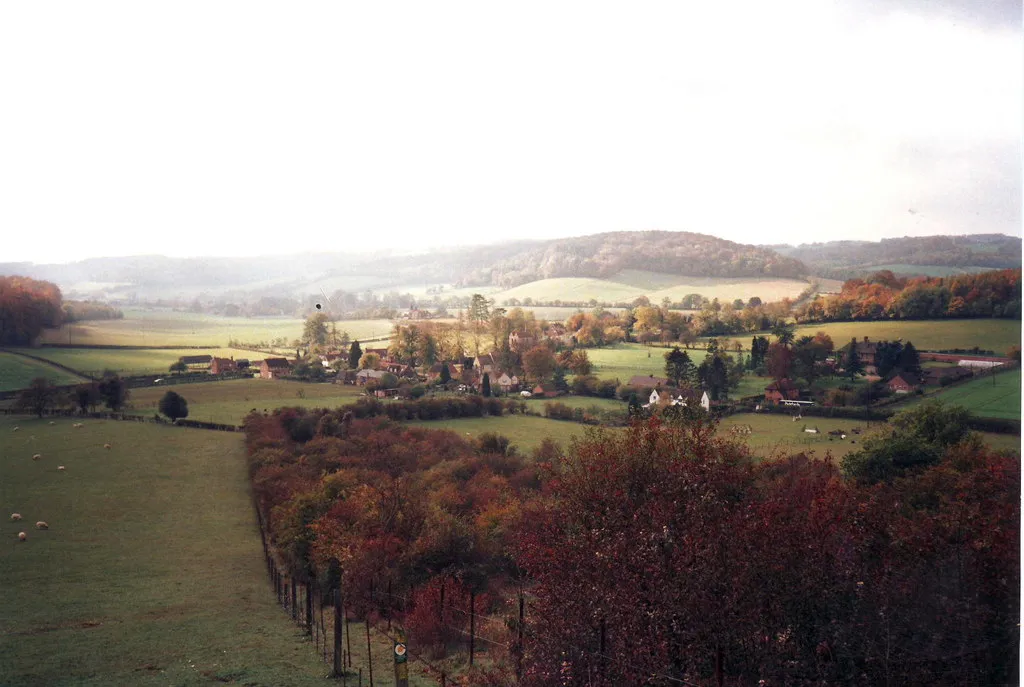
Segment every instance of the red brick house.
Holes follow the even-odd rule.
[[[262,361],[260,365],[260,376],[264,379],[276,379],[288,374],[291,369],[291,364],[286,358],[269,358]]]
[[[799,400],[799,388],[792,383],[789,379],[781,379],[765,387],[765,402],[778,403],[785,400]]]
[[[218,375],[237,370],[237,366],[233,358],[231,359],[213,357],[210,364],[209,374]]]
[[[921,386],[921,381],[916,375],[906,372],[899,372],[887,382],[887,387],[893,392],[902,394],[914,392]]]

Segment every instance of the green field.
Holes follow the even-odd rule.
[[[539,280],[490,294],[497,302],[513,298],[531,298],[535,301],[550,303],[557,300],[573,302],[595,300],[601,302],[623,302],[632,301],[641,296],[647,296],[654,304],[666,297],[677,302],[687,295],[696,293],[711,299],[717,298],[724,302],[740,298],[744,300],[756,295],[766,302],[795,297],[809,285],[805,281],[784,279],[732,278],[693,277],[635,270],[626,270],[606,279],[586,278],[556,278]]]
[[[17,349],[31,355],[53,361],[79,371],[97,376],[107,369],[111,369],[125,375],[138,374],[168,374],[169,366],[183,356],[190,355],[210,355],[218,357],[241,359],[256,361],[262,360],[267,354],[244,350],[223,348],[213,349],[101,349],[79,348],[57,348],[46,347],[35,349]]]
[[[483,433],[490,432],[498,433],[506,437],[523,452],[529,452],[541,444],[545,438],[550,438],[566,448],[573,436],[583,436],[589,427],[578,423],[531,416],[513,415],[498,417],[452,419],[433,421],[413,421],[405,424],[433,429],[449,429],[465,437],[475,437]]]
[[[832,338],[836,348],[845,345],[854,337],[860,339],[866,336],[873,340],[894,340],[900,338],[905,342],[911,341],[918,350],[968,349],[976,346],[984,350],[992,350],[1003,356],[1010,346],[1021,342],[1021,320],[972,319],[967,320],[890,321],[824,323],[801,325],[797,327],[796,336],[813,335],[819,331],[824,331]]]
[[[5,544],[0,559],[0,576],[4,581],[3,611],[0,615],[0,685],[196,685],[223,682],[258,685],[322,685],[327,670],[274,601],[266,572],[251,503],[241,435],[144,424],[86,420],[84,429],[72,429],[70,420],[58,420],[55,425],[25,418],[0,418],[0,498]],[[22,513],[24,520],[16,524],[7,518],[12,511]],[[51,529],[38,532],[35,521],[46,520]],[[27,531],[27,542],[17,542],[17,531]]]
[[[243,379],[226,381],[176,385],[172,387],[159,386],[132,390],[127,411],[148,416],[157,412],[159,400],[170,388],[184,397],[189,403],[189,419],[219,423],[239,425],[252,408],[262,411],[284,406],[323,407],[331,408],[353,402],[363,390],[359,387],[347,385],[306,383],[286,380]]]
[[[44,363],[6,352],[0,352],[0,391],[5,391],[26,388],[34,378],[43,377],[58,385],[73,384],[84,380],[82,378]]]
[[[581,408],[585,410],[596,408],[603,412],[627,412],[627,403],[621,400],[582,396],[571,396],[567,395],[551,399],[529,399],[525,401],[531,412],[543,413],[545,403],[556,402],[566,405],[571,408]]]
[[[671,349],[662,347],[655,347],[632,343],[621,343],[610,346],[585,349],[593,367],[593,374],[602,379],[619,379],[623,385],[634,375],[653,375],[657,377],[665,377],[665,354]],[[688,355],[695,365],[700,365],[707,353],[703,350],[687,350]]]
[[[1021,419],[1021,378],[1019,370],[993,375],[984,375],[966,382],[954,385],[931,394],[927,398],[939,400],[947,404],[963,406],[976,416],[1007,419]],[[909,401],[901,407],[908,408],[917,405],[926,399],[918,397]]]
[[[226,346],[231,339],[248,343],[268,342],[283,337],[290,342],[302,336],[303,320],[298,318],[257,318],[229,317],[164,310],[141,310],[125,309],[123,320],[103,320],[66,326],[45,332],[41,342],[73,345],[182,346]],[[391,334],[392,322],[385,320],[350,320],[336,322],[339,335],[346,330],[352,338],[362,339]]]

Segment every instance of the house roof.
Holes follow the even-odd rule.
[[[197,364],[208,363],[212,361],[212,356],[207,354],[208,355],[199,355],[183,356],[178,360],[186,364]]]
[[[211,360],[211,364],[226,365],[234,365],[235,361],[231,359],[227,358],[213,357]]]
[[[480,356],[476,360],[478,366],[487,365],[494,365],[494,360],[492,354],[485,354]]]
[[[290,369],[291,365],[287,359],[283,358],[267,358],[262,361],[262,363],[271,369]]]
[[[670,382],[667,378],[655,377],[652,375],[645,376],[641,375],[637,375],[630,378],[627,386],[642,387],[669,386]]]
[[[380,370],[373,370],[365,369],[359,371],[356,376],[359,377],[374,379],[380,379],[389,372]]]
[[[922,382],[915,374],[907,372],[899,372],[886,382],[891,385],[899,381],[908,386],[919,386]]]
[[[765,387],[765,391],[785,391],[798,390],[798,387],[792,383],[789,379],[781,379]]]

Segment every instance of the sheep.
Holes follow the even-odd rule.
[[[37,529],[44,530],[48,529],[48,524],[44,521],[37,521],[36,524]]]
[[[58,466],[57,469],[59,471],[65,471],[65,466],[61,465],[62,466]]]
[[[22,517],[20,513],[12,513],[10,517],[11,522],[12,521],[18,521],[22,519]]]
[[[19,540],[24,542],[27,538],[27,534],[24,532],[19,532],[18,535]]]
[[[12,431],[16,432],[19,431],[20,427],[19,426],[15,426]]]
[[[39,460],[42,456],[40,456],[42,455],[37,453],[32,456],[32,460],[35,461]]]
[[[83,423],[73,423],[73,428],[81,428],[84,426]]]
[[[104,446],[104,448],[108,450],[111,449],[111,444],[107,443],[105,443]]]
[[[51,425],[51,426],[56,424],[55,421],[49,421],[49,423],[47,424]]]

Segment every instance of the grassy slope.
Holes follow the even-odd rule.
[[[86,421],[85,429],[73,430],[69,420],[53,425],[25,418],[0,418],[0,496],[4,517],[0,574],[5,586],[4,613],[0,614],[0,685],[179,685],[210,684],[219,676],[254,685],[321,685],[325,669],[272,600],[249,496],[240,435],[128,423]],[[10,523],[5,516],[14,510],[24,515],[23,523]],[[30,524],[45,519],[51,529],[37,532]],[[16,542],[18,530],[28,531],[28,542]],[[44,454],[38,463],[29,459],[35,451]],[[112,442],[113,450],[102,450],[103,442]],[[67,472],[56,472],[57,464],[67,465]],[[15,422],[22,427],[18,434],[10,431]]]
[[[1018,371],[980,377],[936,392],[928,397],[948,404],[961,405],[977,416],[1019,420],[1021,416],[1021,379]],[[910,408],[926,400],[919,397],[906,402],[901,408]]]
[[[210,315],[168,311],[128,309],[123,320],[93,321],[46,331],[43,337],[43,343],[123,345],[199,345],[226,346],[230,338],[251,343],[284,337],[290,340],[302,337],[303,320],[296,318],[261,318],[221,317]],[[352,338],[364,338],[389,334],[393,325],[386,320],[339,321],[336,325],[339,333],[347,331]]]
[[[997,268],[977,266],[956,267],[939,265],[916,265],[895,263],[872,266],[865,268],[865,272],[872,271],[889,270],[897,274],[925,275],[931,277],[942,277],[990,271]]]
[[[27,387],[33,378],[44,377],[59,385],[76,383],[84,379],[49,365],[6,352],[0,352],[0,391],[20,389]]]
[[[795,298],[809,285],[804,281],[784,279],[751,279],[697,278],[687,277],[683,283],[647,294],[652,303],[660,303],[663,298],[667,297],[677,302],[687,295],[697,293],[711,299],[718,298],[722,303],[731,302],[738,298],[745,301],[754,296],[761,298],[763,302],[776,301],[786,297]]]
[[[920,350],[934,350],[979,347],[1003,355],[1011,345],[1021,343],[1021,320],[972,319],[966,320],[854,322],[825,323],[802,325],[797,328],[797,337],[807,334],[812,335],[818,331],[824,331],[830,335],[837,347],[845,345],[854,337],[859,339],[866,336],[873,340],[891,340],[902,338],[904,342],[910,341]]]
[[[621,343],[606,347],[586,349],[588,356],[594,367],[593,373],[601,379],[619,379],[624,385],[633,375],[650,375],[665,377],[665,354],[671,349],[659,347],[650,347],[639,344]],[[687,350],[688,355],[695,365],[700,365],[707,353],[702,350]]]
[[[115,370],[123,374],[155,374],[168,373],[169,366],[183,356],[188,355],[207,354],[220,357],[260,361],[268,355],[239,349],[123,349],[55,348],[40,348],[38,349],[21,349],[28,354],[54,361],[79,371],[98,374],[107,368]]]
[[[189,402],[190,419],[230,424],[239,424],[252,408],[272,410],[281,406],[332,407],[353,402],[362,389],[348,385],[304,383],[282,380],[245,379],[219,382],[179,385],[170,387]],[[169,388],[157,387],[131,390],[129,412],[147,415],[155,414],[160,399]]]

